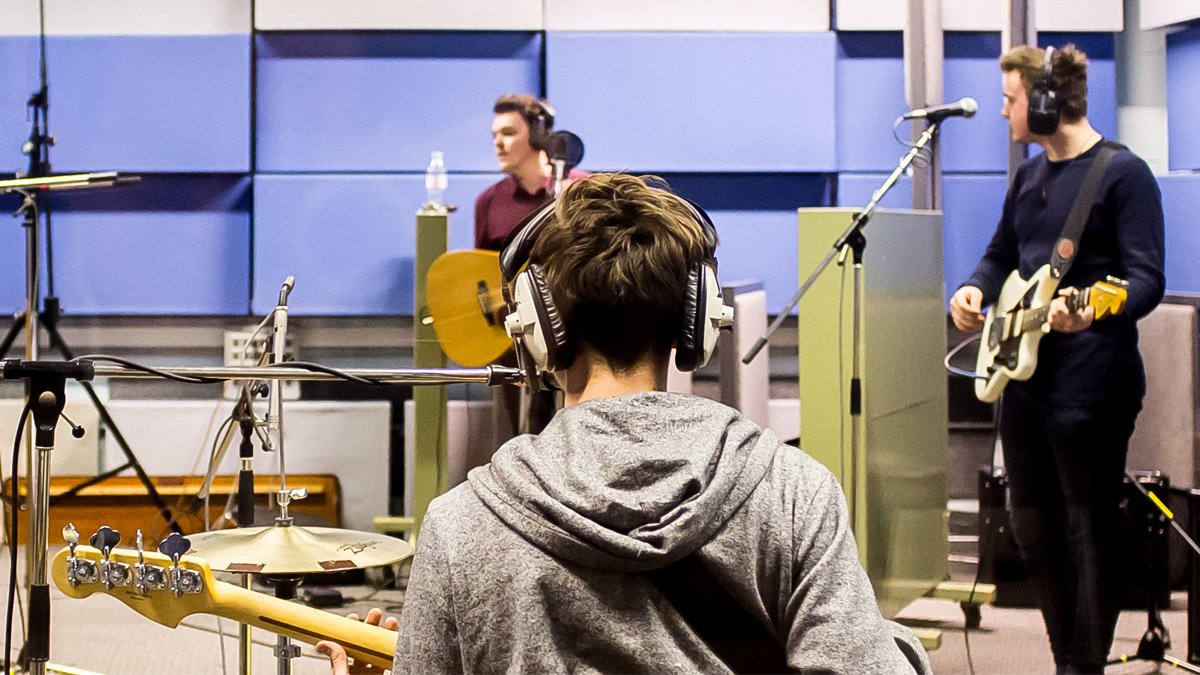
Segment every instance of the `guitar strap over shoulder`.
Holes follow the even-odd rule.
[[[1051,274],[1054,279],[1061,279],[1067,272],[1075,259],[1079,249],[1079,241],[1095,201],[1098,190],[1111,159],[1116,154],[1118,146],[1108,141],[1102,141],[1102,146],[1093,161],[1077,195],[1053,251],[1051,263]]]

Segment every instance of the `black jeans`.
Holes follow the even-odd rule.
[[[1120,611],[1119,546],[1120,501],[1128,444],[1140,406],[1140,399],[1122,399],[1089,406],[1049,406],[1041,397],[1019,385],[1010,386],[1003,397],[1000,428],[1011,501],[1013,531],[1046,625],[1058,672],[1102,673]]]

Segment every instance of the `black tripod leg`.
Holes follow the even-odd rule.
[[[101,421],[110,432],[127,459],[127,466],[134,470],[139,480],[147,491],[148,496],[172,531],[182,534],[182,529],[176,521],[169,506],[164,501],[142,466],[135,457],[126,439],[122,434],[90,382],[80,382],[97,410]],[[47,317],[42,323],[50,337],[50,345],[61,353],[67,361],[74,359],[74,355],[62,339],[53,317]]]
[[[24,327],[25,317],[25,313],[20,313],[15,315],[12,323],[6,335],[0,343],[0,358],[6,355],[10,349],[16,337]]]

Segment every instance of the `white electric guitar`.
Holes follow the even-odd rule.
[[[327,639],[341,644],[351,657],[387,670],[391,669],[398,633],[216,580],[208,564],[198,557],[127,549],[104,550],[84,545],[73,545],[61,550],[51,561],[51,575],[57,587],[70,598],[84,598],[96,593],[112,596],[143,616],[157,623],[174,628],[187,616],[199,613],[221,616],[310,644]]]
[[[977,357],[975,391],[978,399],[985,402],[997,401],[1008,382],[1028,380],[1036,370],[1038,347],[1041,337],[1050,331],[1048,320],[1050,305],[1056,294],[1057,284],[1051,275],[1051,265],[1044,265],[1025,281],[1016,270],[1007,278],[996,301],[987,312]],[[1127,283],[1112,276],[1085,289],[1076,290],[1066,297],[1067,306],[1073,312],[1081,311],[1089,305],[1093,307],[1095,321],[1118,314],[1123,310],[1127,296]]]

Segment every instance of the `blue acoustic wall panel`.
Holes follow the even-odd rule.
[[[578,133],[587,145],[586,168],[668,172],[705,171],[771,171],[814,172],[831,171],[834,166],[834,37],[832,33],[794,34],[688,33],[550,33],[547,38],[547,93],[560,112],[561,127]]]
[[[838,176],[837,206],[848,207],[865,207],[873,197],[874,193],[882,186],[889,174],[843,173]],[[902,209],[912,209],[912,189],[911,180],[903,175],[883,198],[877,208]]]
[[[1006,171],[1007,163],[1008,128],[1000,113],[1003,107],[1002,76],[998,64],[1001,49],[1000,35],[996,33],[946,33],[944,44],[944,100],[955,101],[968,96],[977,100],[979,108],[975,116],[969,119],[957,118],[946,120],[941,128],[939,144],[941,149],[943,169],[947,172],[969,172]]]
[[[1169,155],[1168,163],[1171,170],[1200,170],[1200,85],[1200,27],[1167,35],[1167,104]]]
[[[1007,177],[1003,174],[959,174],[945,177],[943,201],[944,218],[943,245],[945,260],[945,281],[947,288],[947,301],[954,290],[970,276],[982,256],[1000,218],[1007,189]]]
[[[745,279],[759,279],[765,283],[769,313],[779,313],[798,287],[796,208],[829,205],[829,176],[816,174],[669,174],[664,176],[673,190],[701,205],[714,221],[720,240],[718,249],[719,279],[726,282]]]
[[[836,111],[837,167],[843,171],[887,171],[896,166],[898,159],[908,150],[893,139],[892,122],[906,111],[904,84],[902,35],[896,32],[838,33],[838,59],[836,65]],[[902,124],[896,132],[902,139],[909,139],[909,124]]]
[[[424,170],[432,150],[443,149],[450,171],[488,171],[497,168],[490,142],[491,109],[498,94],[538,91],[541,37],[534,33],[412,32],[261,33],[257,35],[257,169],[261,171],[383,171]]]
[[[13,311],[23,311],[26,302],[25,231],[22,218],[10,217],[0,217],[0,314],[11,316]],[[14,195],[1,195],[0,200],[0,211],[6,214],[12,214],[20,205],[20,200]]]
[[[1196,257],[1200,250],[1200,218],[1196,213],[1196,206],[1200,201],[1200,175],[1171,175],[1158,178],[1163,197],[1165,219],[1166,249],[1166,287],[1169,292],[1200,294],[1200,266],[1196,262]]]
[[[249,282],[249,179],[239,176],[149,176],[136,186],[51,194],[55,290],[66,313],[79,315],[130,314],[203,315],[246,313]],[[0,307],[24,307],[24,234],[2,231],[0,237],[3,248]],[[48,275],[44,261],[41,278],[44,292]],[[9,205],[7,196],[0,205]]]
[[[982,255],[999,219],[1007,186],[1007,177],[1003,174],[947,174],[943,181],[943,232],[944,278],[949,294],[970,275]],[[883,174],[843,174],[839,177],[838,202],[840,206],[866,206],[873,193],[887,177]],[[911,208],[911,181],[904,177],[882,200],[880,208],[904,209]],[[870,242],[870,226],[866,233]]]
[[[253,314],[265,314],[275,305],[280,284],[289,274],[297,278],[290,306],[293,313],[311,315],[377,315],[412,314],[413,308],[415,232],[415,212],[425,199],[422,175],[339,174],[307,174],[303,175],[260,175],[255,178],[255,213]],[[471,248],[473,240],[473,199],[483,189],[499,177],[495,175],[452,176],[446,200],[460,207],[451,217],[450,248]]]
[[[186,172],[246,172],[249,168],[250,132],[250,68],[248,35],[208,35],[200,36],[69,36],[51,38],[48,48],[51,107],[50,125],[58,140],[50,155],[56,170],[103,170]]]
[[[896,32],[846,32],[838,34],[837,92],[838,138],[838,169],[845,171],[889,171],[906,149],[892,140],[892,122],[905,111],[902,35]],[[945,172],[1006,171],[1007,161],[1008,124],[999,114],[1002,107],[1002,77],[997,63],[1001,52],[998,33],[946,33],[944,48],[944,99],[952,102],[969,95],[979,101],[979,111],[973,119],[948,119],[943,125],[939,142]],[[1089,119],[1096,128],[1110,138],[1116,135],[1116,108],[1114,49],[1112,34],[1044,33],[1038,37],[1043,44],[1063,45],[1072,41],[1089,54]],[[901,125],[896,134],[907,140],[911,134],[908,123]]]
[[[33,37],[0,36],[0,82],[4,82],[0,89],[0,173],[10,173],[17,170],[24,171],[28,165],[28,158],[20,153],[21,145],[29,136],[31,130],[26,104],[30,96],[39,85],[37,39]],[[52,150],[52,161],[57,156]],[[52,113],[51,122],[57,122]]]

